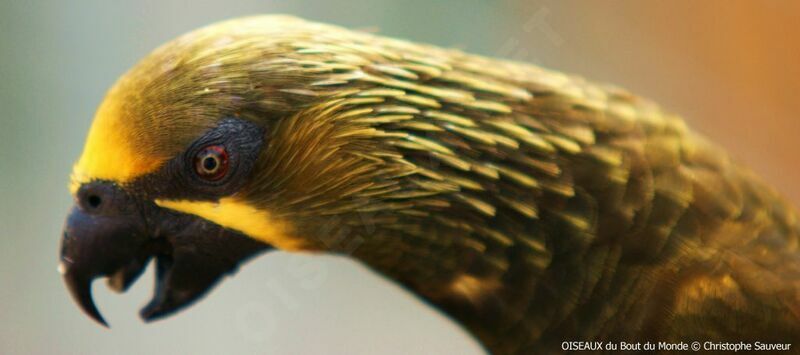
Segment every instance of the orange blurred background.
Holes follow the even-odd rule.
[[[547,34],[550,28],[555,36],[543,51],[540,45],[535,45],[535,56],[527,56],[544,66],[623,86],[636,94],[649,97],[666,108],[683,116],[691,126],[724,147],[737,159],[754,169],[795,203],[800,204],[800,110],[800,2],[772,0],[760,1],[736,0],[695,1],[679,0],[675,1],[638,1],[518,2],[511,6],[522,20],[543,18],[545,22],[533,27]]]

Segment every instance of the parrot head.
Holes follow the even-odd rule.
[[[193,302],[244,260],[268,249],[315,251],[344,249],[331,226],[348,226],[358,214],[390,206],[380,195],[393,191],[412,170],[391,149],[390,134],[373,128],[362,105],[381,99],[354,96],[357,86],[336,87],[333,77],[354,67],[319,48],[302,48],[302,42],[335,41],[325,37],[330,28],[287,17],[269,16],[232,20],[194,31],[157,49],[127,73],[109,90],[93,121],[82,154],[73,169],[70,188],[75,201],[63,231],[60,270],[75,301],[96,321],[106,324],[91,299],[91,282],[105,276],[111,289],[124,291],[142,272],[149,261],[155,260],[157,281],[154,297],[140,314],[147,320],[164,316]],[[341,41],[359,40],[359,33]]]

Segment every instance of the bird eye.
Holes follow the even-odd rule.
[[[195,172],[203,179],[211,181],[215,181],[224,177],[228,169],[228,154],[224,147],[220,145],[213,145],[204,148],[196,154],[194,163],[195,167]]]

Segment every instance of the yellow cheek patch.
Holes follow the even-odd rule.
[[[162,207],[189,214],[195,215],[222,226],[245,234],[252,238],[262,241],[282,250],[293,251],[304,250],[305,243],[299,238],[291,236],[288,223],[273,218],[268,212],[257,209],[246,203],[234,198],[224,198],[216,202],[206,202],[179,200],[155,200],[156,204]]]

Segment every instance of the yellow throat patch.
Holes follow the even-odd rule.
[[[192,201],[180,200],[155,200],[156,204],[162,207],[189,214],[195,215],[224,227],[244,233],[250,237],[267,243],[281,250],[293,251],[305,249],[305,245],[300,238],[293,237],[290,233],[291,229],[287,223],[275,218],[266,211],[260,210],[238,199],[229,197],[221,199],[217,202]]]

